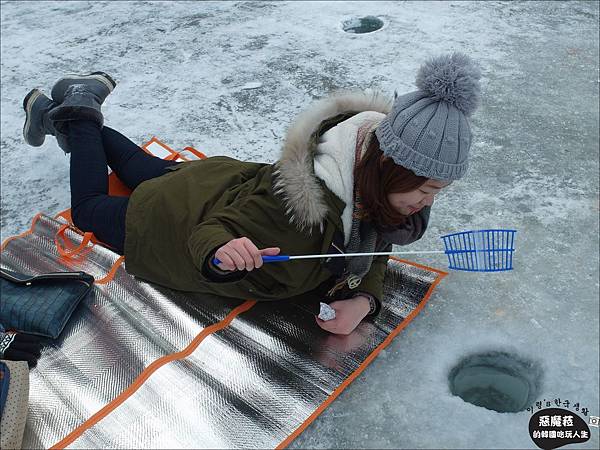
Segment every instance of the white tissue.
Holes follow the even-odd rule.
[[[320,302],[320,312],[318,316],[320,319],[326,321],[334,319],[336,317],[335,312],[335,310],[327,304],[322,302]]]

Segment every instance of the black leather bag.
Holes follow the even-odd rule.
[[[0,322],[6,329],[53,338],[57,338],[62,331],[77,305],[91,290],[94,281],[94,277],[84,272],[58,272],[48,273],[32,276],[0,268]]]

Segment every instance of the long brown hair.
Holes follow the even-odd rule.
[[[355,184],[360,200],[358,207],[358,217],[363,220],[372,222],[380,230],[390,229],[403,223],[407,217],[392,207],[387,198],[387,194],[408,192],[420,188],[429,178],[415,175],[412,171],[397,164],[389,157],[385,156],[381,150],[377,138],[374,134],[365,153],[355,168],[354,174]]]

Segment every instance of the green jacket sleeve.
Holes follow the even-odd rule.
[[[227,229],[217,216],[208,219],[195,227],[188,241],[188,248],[193,259],[195,265],[199,272],[200,279],[205,282],[227,282],[238,281],[242,279],[249,273],[245,270],[239,271],[232,271],[226,274],[220,274],[215,271],[210,263],[219,247],[234,239],[241,237],[234,234]]]
[[[247,236],[259,249],[278,246],[283,254],[302,254],[315,253],[315,244],[319,244],[323,237],[314,232],[310,237],[290,226],[279,203],[271,194],[267,183],[263,183],[252,192],[240,196],[225,207],[207,214],[204,220],[192,229],[187,243],[189,252],[202,282],[232,282],[241,280],[251,273],[245,270],[232,271],[228,274],[219,274],[208,265],[217,249],[233,239]],[[283,264],[265,264],[259,272],[252,272],[252,279],[256,282],[265,282],[288,286],[291,289],[312,273],[319,264],[315,261],[296,265],[292,262]],[[298,272],[298,266],[303,267],[304,272]]]

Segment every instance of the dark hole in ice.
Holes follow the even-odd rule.
[[[536,400],[540,389],[542,378],[542,371],[540,366],[536,363],[510,353],[498,351],[492,351],[468,356],[461,361],[449,372],[449,383],[452,394],[459,396],[465,401],[498,412],[516,412],[524,410]]]
[[[345,32],[358,34],[365,33],[369,33],[375,31],[379,29],[383,26],[383,21],[377,17],[371,16],[368,16],[360,18],[354,18],[343,22],[342,27]]]

